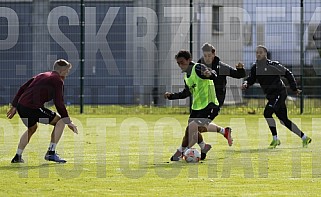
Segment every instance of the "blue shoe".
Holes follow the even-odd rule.
[[[45,156],[45,160],[49,161],[53,161],[59,163],[66,163],[67,161],[59,157],[57,153],[54,152],[54,154],[49,154],[49,151],[48,151]]]

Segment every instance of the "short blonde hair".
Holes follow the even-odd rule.
[[[69,69],[72,65],[67,61],[63,59],[59,59],[55,61],[53,67],[53,68],[55,71],[62,70],[66,69],[68,67]]]

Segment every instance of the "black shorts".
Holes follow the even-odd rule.
[[[216,104],[210,103],[207,107],[201,110],[192,110],[188,121],[190,124],[190,122],[195,121],[200,126],[202,126],[210,124],[218,114],[220,110],[219,106],[214,105]]]
[[[279,109],[284,108],[286,108],[286,104],[285,103],[287,96],[287,94],[283,92],[280,93],[275,95],[267,95],[266,97],[268,101],[268,104],[267,102],[266,107],[271,107],[276,113]]]
[[[17,109],[19,115],[24,124],[29,128],[35,125],[37,122],[45,124],[48,124],[55,118],[56,114],[56,113],[44,107],[38,108],[39,109],[34,109],[28,108],[18,104]]]

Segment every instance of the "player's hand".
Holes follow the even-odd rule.
[[[201,74],[207,78],[210,78],[211,76],[216,74],[215,71],[214,71],[210,68],[206,66],[202,66],[201,69]]]
[[[298,97],[302,92],[303,91],[299,89],[298,88],[295,92]]]
[[[78,130],[76,124],[75,126],[72,122],[68,124],[69,129],[71,129],[74,133],[78,134]]]
[[[212,75],[212,73],[210,69],[206,69],[203,73],[204,76],[208,78]]]
[[[247,81],[244,81],[241,87],[242,90],[244,90],[248,88],[248,86]]]
[[[244,69],[244,64],[240,62],[239,63],[235,65],[236,69]]]
[[[7,117],[10,119],[12,119],[16,113],[17,111],[16,107],[13,107],[13,105],[7,113]]]
[[[164,94],[164,98],[167,99],[171,96],[172,93],[168,92],[165,92]]]

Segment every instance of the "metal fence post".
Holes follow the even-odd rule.
[[[300,70],[301,70],[300,80],[302,92],[300,96],[300,114],[303,114],[304,110],[304,84],[303,80],[304,70],[304,62],[305,64],[304,57],[304,0],[301,0],[300,7],[300,68],[301,66]]]
[[[85,7],[84,0],[81,0],[80,3],[80,42],[80,113],[83,113],[84,111],[84,72],[84,55],[85,45],[84,40],[85,34],[84,36],[85,26]]]

